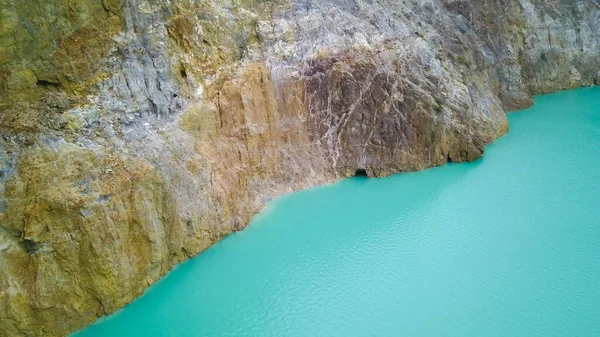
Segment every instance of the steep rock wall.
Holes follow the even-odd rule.
[[[423,169],[454,161],[471,161],[481,156],[486,145],[509,130],[503,111],[523,108],[531,104],[531,95],[597,83],[599,79],[600,10],[593,1],[492,0],[488,1],[415,0],[407,1],[248,1],[126,0],[83,1],[45,0],[29,6],[14,0],[0,0],[0,211],[0,336],[61,336],[124,306],[179,262],[198,253],[231,232],[243,229],[265,202],[284,193],[334,181],[364,169],[371,177]]]

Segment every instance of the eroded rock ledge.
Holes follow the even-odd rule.
[[[599,83],[600,79],[600,8],[592,1],[548,1],[522,0],[290,1],[84,0],[80,1],[50,0],[34,5],[14,0],[0,0],[0,211],[0,336],[62,336],[126,305],[179,262],[202,251],[227,234],[244,228],[265,202],[284,193],[330,182],[360,172],[376,177],[480,158],[487,144],[509,131],[504,111],[529,107],[532,95]]]

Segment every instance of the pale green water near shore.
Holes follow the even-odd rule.
[[[588,88],[537,97],[533,108],[509,115],[511,132],[488,147],[484,158],[474,163],[449,165],[427,171],[371,180],[356,177],[327,187],[296,193],[276,201],[243,232],[233,234],[194,259],[182,265],[122,311],[75,335],[79,337],[114,336],[539,336],[600,336],[600,88]]]

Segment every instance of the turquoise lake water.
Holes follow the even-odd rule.
[[[79,337],[116,336],[504,336],[600,336],[600,88],[588,88],[537,97],[533,108],[509,115],[510,133],[489,146],[483,159],[470,164],[452,164],[430,170],[378,179],[352,178],[333,185],[296,193],[279,199],[257,216],[246,230],[227,237],[201,255],[181,265],[125,309],[75,335]]]

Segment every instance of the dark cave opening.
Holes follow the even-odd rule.
[[[357,177],[368,177],[368,175],[366,169],[357,169],[355,172],[354,176]]]

